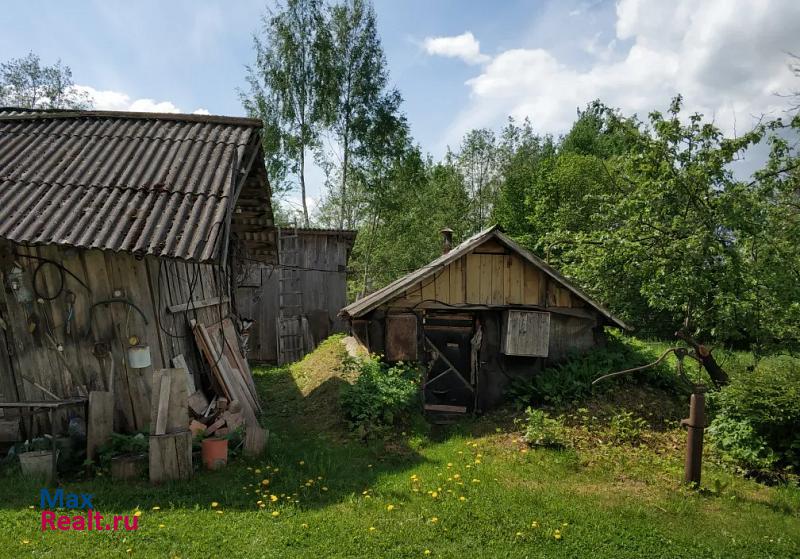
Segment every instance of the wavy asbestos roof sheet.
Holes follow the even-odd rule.
[[[259,142],[260,121],[250,119],[193,115],[83,111],[28,111],[17,109],[0,109],[0,237],[22,244],[54,244],[205,261],[216,259],[222,243],[231,205],[237,195],[234,177],[239,177]]]

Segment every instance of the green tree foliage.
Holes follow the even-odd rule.
[[[324,16],[323,3],[319,0],[288,0],[264,16],[262,34],[253,38],[256,55],[256,65],[248,68],[247,80],[250,87],[249,92],[239,92],[247,112],[264,122],[264,148],[268,158],[269,178],[277,192],[288,189],[283,182],[288,172],[297,176],[302,200],[302,217],[305,225],[310,224],[306,197],[306,154],[318,149],[321,128],[326,118],[326,102],[328,98],[331,79],[327,72],[331,41]]]
[[[38,55],[31,52],[27,56],[0,63],[0,106],[36,109],[88,109],[91,105],[91,100],[86,92],[81,91],[74,86],[71,69],[59,60],[52,66],[43,65]]]

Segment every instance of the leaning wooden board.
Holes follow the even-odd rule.
[[[259,424],[254,410],[249,400],[246,388],[242,380],[235,377],[235,372],[230,366],[227,359],[209,335],[204,325],[192,319],[190,322],[198,347],[210,366],[213,375],[229,398],[238,400],[241,405],[246,430],[245,445],[245,451],[250,454],[260,454],[265,446],[267,433]]]
[[[220,339],[220,332],[224,342],[223,352],[231,367],[243,381],[251,398],[250,399],[255,411],[259,413],[262,411],[252,374],[246,359],[242,355],[238,345],[238,339],[233,322],[229,319],[224,319],[220,325],[209,326],[206,329],[210,337],[214,340]]]

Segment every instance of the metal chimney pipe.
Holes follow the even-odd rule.
[[[444,228],[440,231],[442,238],[442,255],[449,253],[452,247],[452,242],[453,230],[449,228]]]

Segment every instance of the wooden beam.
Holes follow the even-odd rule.
[[[210,306],[227,303],[231,300],[227,297],[214,297],[206,299],[200,300],[195,300],[184,303],[168,306],[167,309],[172,314],[184,312],[194,309],[198,309]]]

